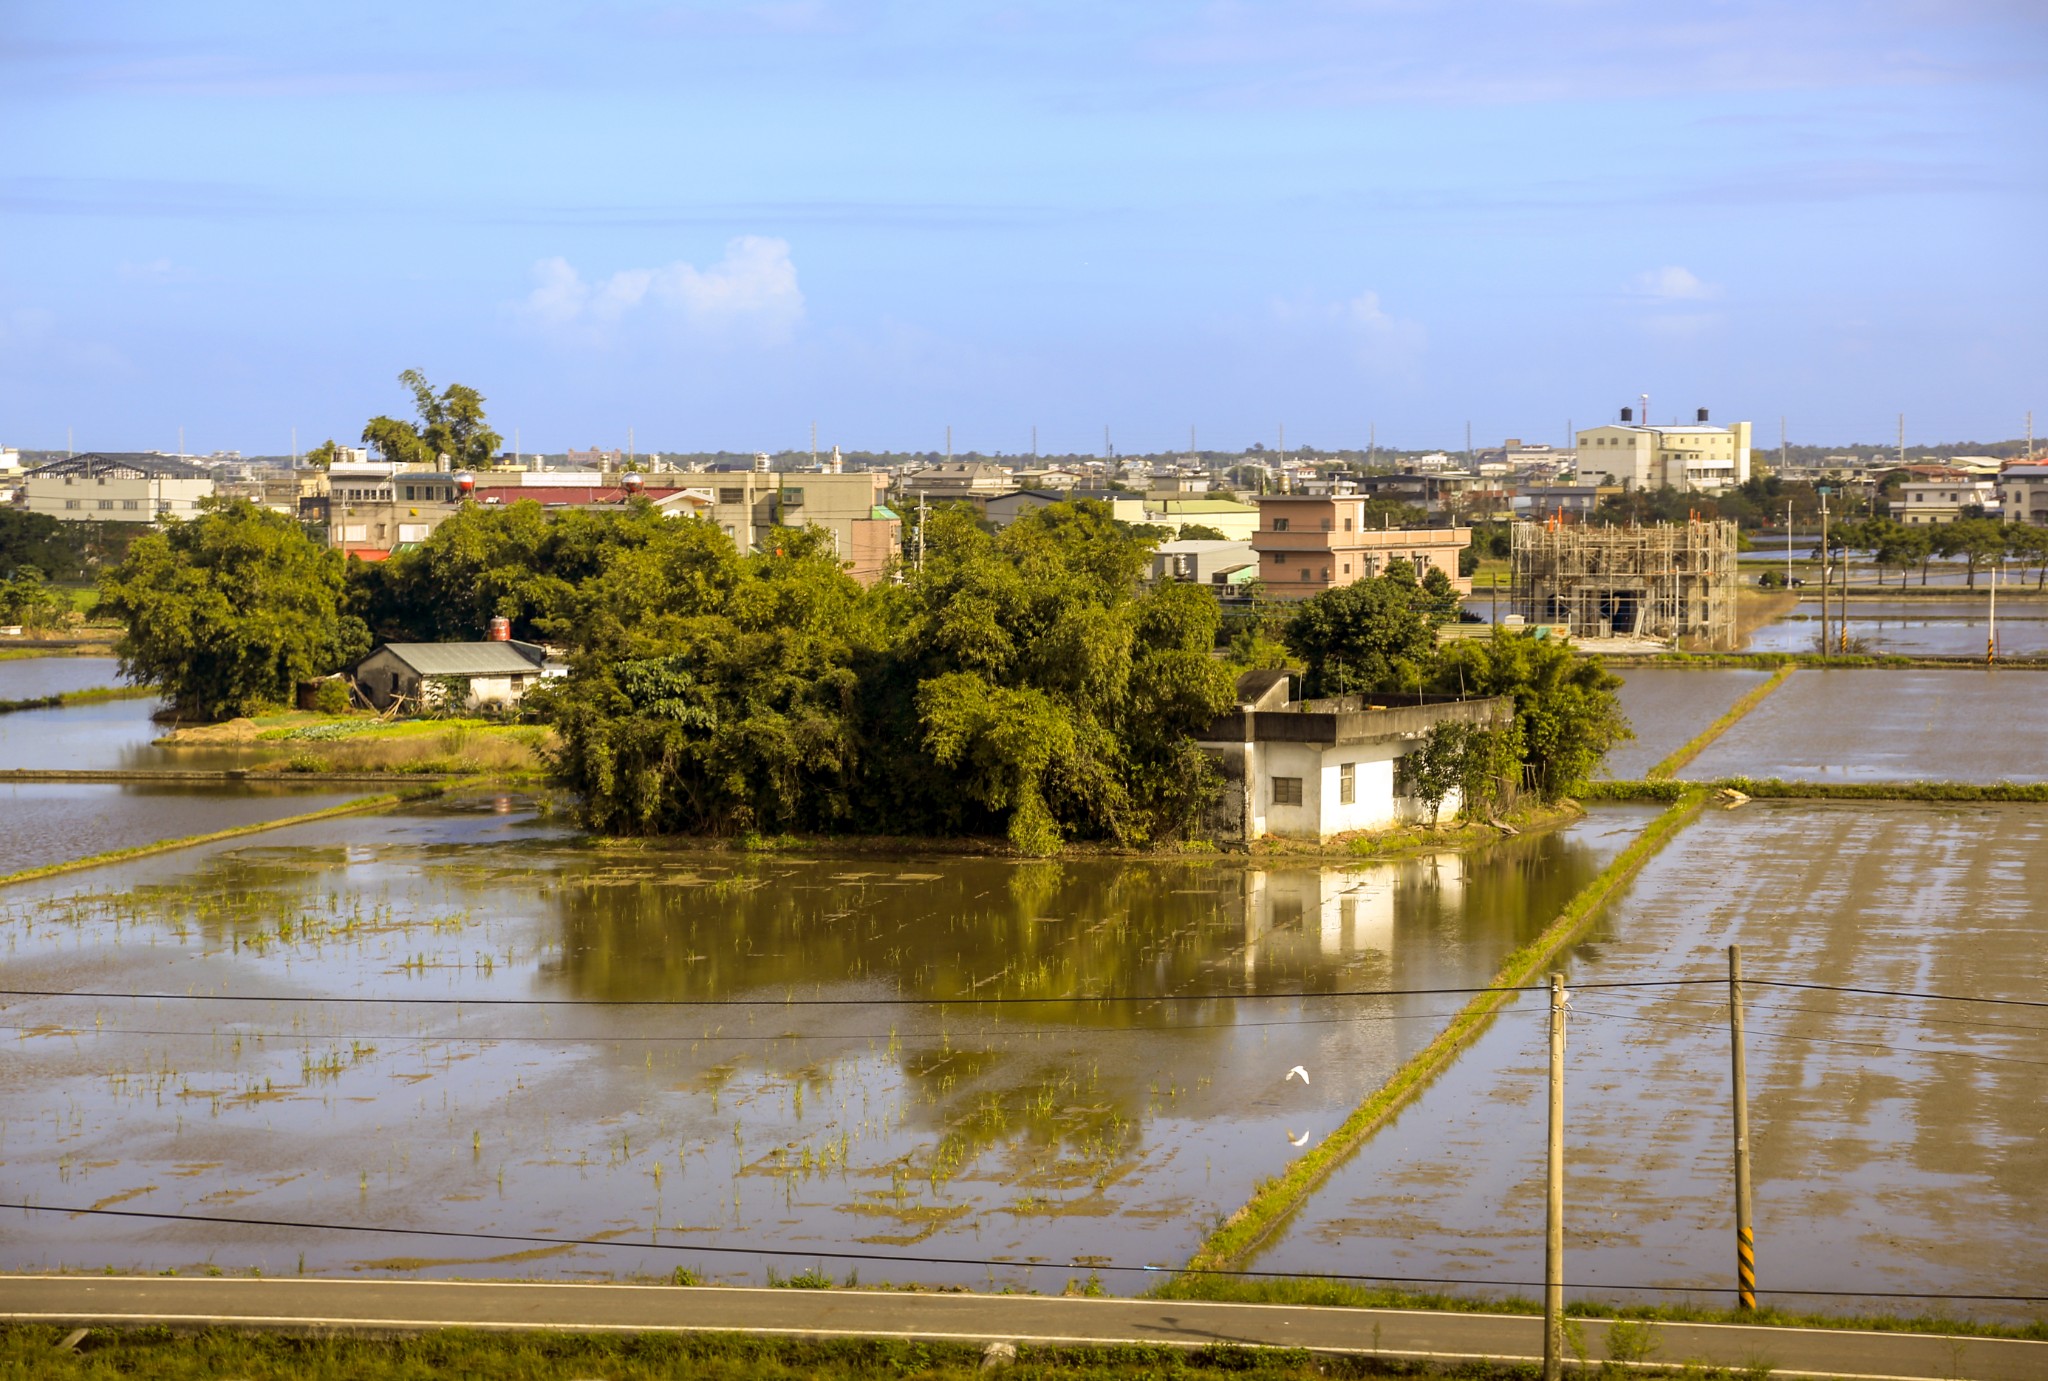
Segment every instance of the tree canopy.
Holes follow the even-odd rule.
[[[369,651],[367,632],[359,620],[341,613],[345,567],[340,554],[317,545],[297,522],[244,500],[208,501],[209,509],[190,521],[171,520],[134,541],[121,564],[100,577],[101,608],[127,627],[118,647],[123,673],[134,682],[158,686],[182,712],[209,719],[228,718],[291,702],[298,681],[335,671]]]
[[[474,388],[453,383],[437,395],[421,371],[408,369],[398,379],[413,394],[418,421],[406,422],[383,415],[372,419],[365,426],[361,439],[387,461],[416,468],[434,468],[445,454],[456,469],[488,467],[504,439],[486,426],[483,395]]]

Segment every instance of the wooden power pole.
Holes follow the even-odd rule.
[[[1735,1199],[1739,1308],[1746,1312],[1756,1309],[1756,1292],[1749,1135],[1748,1127],[1741,956],[1740,946],[1729,945],[1730,1022],[1732,1065]]]

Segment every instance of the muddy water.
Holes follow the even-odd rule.
[[[2038,1294],[2048,1272],[2048,1129],[2048,1023],[2021,1009],[1752,987],[1747,1013],[1758,1274],[1767,1302],[1802,1310],[2034,1317],[2040,1308],[1978,1300],[1880,1299],[1854,1292]],[[1726,976],[1725,944],[1741,943],[1749,975],[1842,985],[2035,1000],[2048,990],[2048,915],[2037,901],[2048,881],[2048,808],[2013,805],[1758,803],[1700,819],[1651,862],[1568,965],[1574,982]],[[1734,1265],[1725,987],[1577,991],[1568,1034],[1566,1278],[1608,1299],[1642,1284],[1692,1288],[1671,1297],[1728,1303]],[[1319,1191],[1283,1239],[1256,1262],[1260,1268],[1540,1282],[1542,1273],[1545,1041],[1540,997],[1500,1024]],[[1799,1296],[1795,1290],[1851,1292],[1847,1297]]]
[[[54,1204],[681,1243],[690,1249],[481,1247],[477,1243],[40,1216],[10,1222],[0,1266],[361,1270],[568,1277],[695,1269],[708,1278],[761,1281],[764,1259],[716,1248],[775,1248],[786,1273],[828,1248],[873,1252],[865,1280],[1006,1281],[1051,1290],[1099,1265],[1179,1262],[1213,1221],[1327,1129],[1456,1009],[1457,997],[1230,999],[1230,995],[1479,983],[1642,825],[1645,810],[1603,811],[1570,829],[1481,852],[1354,868],[1179,862],[802,859],[583,849],[522,798],[490,798],[329,823],[0,892],[0,948],[12,987],[460,1000],[461,1005],[17,999],[6,1021],[29,1032],[0,1069],[0,1185]],[[1055,1264],[1057,1269],[919,1264],[932,1255]],[[994,1007],[934,1003],[966,997],[1059,998]],[[489,1006],[478,1001],[529,997],[595,1006]],[[1110,1289],[1141,1289],[1147,1277],[1104,1271]]]
[[[1691,670],[1644,668],[1623,671],[1624,684],[1617,696],[1637,736],[1610,751],[1604,763],[1604,775],[1623,780],[1640,779],[1653,766],[1702,731],[1738,699],[1768,678],[1769,673],[1742,669]]]
[[[1683,769],[1680,777],[1700,780],[1735,775],[1793,780],[1947,780],[1969,782],[2048,780],[2048,684],[2037,671],[1950,670],[1800,670]]]
[[[62,693],[120,685],[118,659],[101,657],[31,657],[0,660],[0,701],[31,699]]]
[[[130,848],[169,838],[202,834],[321,809],[365,793],[361,790],[337,794],[333,788],[293,787],[289,784],[236,787],[164,787],[136,784],[0,783],[0,875],[104,852]]]
[[[1981,594],[1970,600],[1853,601],[1848,608],[1850,637],[1862,640],[1872,651],[1909,655],[1983,657],[1990,631],[1988,602]],[[1997,622],[2000,655],[2015,657],[2048,655],[2048,603],[2001,599]],[[1803,652],[1815,650],[1822,628],[1818,600],[1805,600],[1782,619],[1754,631],[1746,650],[1760,652]],[[1830,628],[1839,613],[1838,604],[1831,611]]]
[[[159,703],[148,699],[133,699],[0,714],[0,768],[51,770],[161,769],[166,768],[218,769],[244,767],[279,753],[275,748],[200,747],[168,748],[155,746],[153,741],[168,731],[151,718]]]

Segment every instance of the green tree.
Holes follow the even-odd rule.
[[[1405,562],[1392,562],[1387,574],[1327,590],[1303,602],[1282,631],[1287,649],[1307,664],[1306,694],[1313,697],[1360,693],[1387,693],[1416,689],[1433,665],[1436,643],[1433,618],[1423,605],[1423,592]]]
[[[330,438],[303,455],[300,462],[305,466],[325,471],[330,469],[340,455],[341,449],[334,439]]]
[[[101,609],[126,627],[118,648],[124,676],[160,688],[184,714],[220,720],[291,702],[298,681],[334,672],[368,652],[369,640],[362,622],[341,612],[345,568],[341,555],[315,544],[296,521],[243,500],[212,503],[198,519],[175,521],[134,541],[122,563],[100,577]]]
[[[398,379],[413,393],[418,422],[405,422],[382,415],[368,421],[361,439],[388,461],[410,467],[433,468],[445,454],[454,468],[487,468],[500,447],[503,437],[487,428],[482,394],[466,385],[452,384],[437,395],[420,370],[408,369]]]
[[[1563,642],[1498,627],[1490,638],[1460,641],[1448,648],[1436,677],[1437,690],[1476,696],[1509,696],[1515,703],[1515,719],[1506,750],[1524,765],[1528,785],[1548,802],[1573,793],[1589,780],[1608,748],[1632,735],[1615,693],[1622,681],[1593,658],[1580,658]]]
[[[2002,560],[2008,550],[2003,526],[1995,520],[1978,517],[1961,519],[1942,528],[1947,554],[1962,555],[1966,561],[1967,587],[1974,590],[1976,576],[1980,566]]]
[[[1925,529],[1905,525],[1888,518],[1872,518],[1869,525],[1870,546],[1874,560],[1880,570],[1888,566],[1899,568],[1901,576],[1901,588],[1905,588],[1908,573],[1914,565],[1924,565],[1931,554],[1932,543]]]
[[[18,566],[0,582],[0,624],[20,627],[30,633],[39,633],[63,624],[71,606],[61,592],[50,587],[39,570],[31,566]]]
[[[1195,523],[1185,523],[1178,528],[1177,540],[1186,540],[1226,541],[1231,540],[1224,532],[1212,526]]]
[[[11,507],[0,507],[0,580],[11,576],[23,568],[32,568],[51,581],[67,581],[79,579],[86,571],[88,529],[101,525],[66,523],[53,516]]]

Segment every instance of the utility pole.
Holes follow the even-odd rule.
[[[1996,601],[1999,579],[1999,570],[2003,563],[2002,553],[1994,559],[1991,576],[1988,631],[1987,638],[1987,667],[1996,666]]]
[[[1739,944],[1728,946],[1733,1097],[1734,1166],[1739,1307],[1744,1313],[1756,1310],[1756,1292],[1744,1032],[1741,955]]]
[[[1566,1000],[1563,973],[1550,974],[1549,1074],[1548,1093],[1548,1142],[1546,1211],[1543,1381],[1561,1381],[1563,1355],[1563,1135],[1564,1101],[1563,1095]]]
[[[299,453],[296,437],[296,429],[295,424],[291,429],[291,443],[292,467],[295,471],[298,467]]]
[[[1780,477],[1782,477],[1788,465],[1788,447],[1785,415],[1781,415]]]
[[[1031,429],[1031,454],[1034,459],[1038,457],[1038,442],[1037,429],[1034,423]]]
[[[1113,454],[1113,446],[1111,438],[1110,427],[1105,423],[1104,432],[1104,453],[1105,459],[1111,458]]]
[[[1786,588],[1788,592],[1793,588],[1793,560],[1792,539],[1793,505],[1789,498],[1786,504],[1785,538],[1787,567],[1786,574]]]
[[[634,465],[636,453],[636,442],[634,428],[629,424],[628,433],[627,462],[626,468],[631,469]]]
[[[2034,458],[2033,431],[2033,413],[2030,409],[2026,414],[2026,459],[2031,463]]]
[[[949,464],[953,458],[952,430],[949,423],[945,429],[945,449],[946,459]]]
[[[67,458],[75,455],[75,451],[73,443],[73,429],[67,425]]]
[[[1827,640],[1827,490],[1821,490],[1821,656],[1826,657],[1829,644]]]
[[[1474,464],[1471,423],[1468,419],[1465,423],[1465,447],[1468,469]]]
[[[1902,469],[1906,462],[1904,416],[1901,412],[1898,417],[1898,464]]]
[[[1369,422],[1368,469],[1376,463],[1376,422]]]
[[[918,496],[918,518],[916,536],[916,548],[915,567],[918,572],[922,573],[925,550],[926,495],[921,490]]]
[[[818,466],[817,425],[814,418],[810,424],[810,448],[812,468],[815,470]]]

